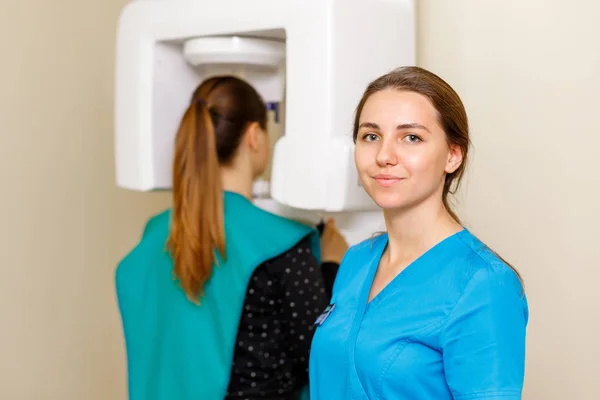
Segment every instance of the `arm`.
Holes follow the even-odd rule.
[[[472,277],[450,315],[441,337],[444,367],[448,385],[455,399],[460,400],[482,399],[493,400],[520,400],[524,376],[525,348],[525,340],[527,317],[527,307],[525,298],[521,296],[521,286],[511,270],[500,272],[484,267]]]
[[[269,268],[274,268],[278,270],[281,277],[280,282],[281,295],[283,300],[282,307],[282,318],[283,332],[287,337],[287,351],[295,361],[298,374],[307,376],[308,360],[312,338],[314,334],[314,321],[327,306],[329,301],[321,269],[311,251],[308,239],[304,239],[283,256],[274,261]]]
[[[328,303],[332,296],[333,287],[337,273],[339,269],[340,263],[333,261],[326,261],[321,264],[321,269],[323,277]]]
[[[321,241],[322,263],[321,268],[325,284],[326,292],[328,296],[328,302],[332,296],[333,287],[338,270],[345,253],[349,247],[344,237],[337,228],[333,219],[329,219],[326,223],[322,223],[319,228],[321,232]]]

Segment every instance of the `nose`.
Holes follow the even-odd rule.
[[[398,163],[398,159],[397,150],[394,142],[389,140],[382,140],[379,150],[377,154],[376,160],[379,165],[383,167],[384,166],[395,165]]]

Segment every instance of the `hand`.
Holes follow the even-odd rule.
[[[349,247],[344,237],[337,228],[333,219],[329,219],[325,224],[321,238],[321,254],[322,262],[334,262],[340,265],[343,257]]]

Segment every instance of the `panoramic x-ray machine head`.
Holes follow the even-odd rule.
[[[367,84],[376,77],[397,67],[415,64],[414,0],[169,0],[137,0],[128,4],[121,13],[118,26],[116,68],[116,177],[118,186],[132,190],[146,191],[170,188],[174,139],[179,123],[193,91],[200,81],[214,75],[233,74],[247,80],[256,88],[280,121],[282,134],[275,143],[271,169],[269,194],[277,203],[298,209],[332,212],[353,212],[377,209],[360,185],[354,166],[351,132],[355,108]]]

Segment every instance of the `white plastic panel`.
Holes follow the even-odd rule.
[[[295,62],[288,55],[289,87],[290,92],[297,84],[297,90],[307,89],[319,94],[318,101],[308,101],[311,107],[304,115],[296,114],[287,121],[286,134],[275,148],[274,172],[272,180],[272,196],[281,203],[300,208],[333,211],[367,210],[377,208],[360,185],[354,164],[351,132],[355,108],[365,88],[371,80],[399,66],[415,64],[414,3],[408,0],[386,1],[352,1],[337,0],[329,2],[329,8],[316,16],[315,23],[321,30],[311,30],[312,40],[319,41],[319,51],[314,58],[326,63],[314,62],[315,69],[310,71],[310,85],[301,86],[303,82],[294,71]],[[289,101],[288,106],[289,113],[302,108],[300,104]],[[293,102],[312,98],[308,92],[301,97],[294,97]],[[289,44],[292,39],[306,36],[294,34],[290,31]],[[305,121],[313,121],[312,128],[306,126]],[[296,128],[306,130],[296,134]]]
[[[277,40],[267,39],[248,38],[236,36],[220,36],[216,37],[205,37],[190,39],[184,43],[183,53],[186,60],[192,65],[213,64],[235,64],[263,66],[268,68],[272,68],[276,70],[283,61],[285,57],[285,44]]]
[[[174,151],[174,138],[180,123],[183,112],[189,104],[192,95],[195,88],[199,83],[201,79],[196,70],[183,60],[181,45],[175,44],[157,43],[154,49],[154,72],[152,102],[152,125],[150,129],[152,139],[149,144],[144,140],[139,141],[152,147],[152,158],[146,162],[141,170],[146,172],[144,179],[141,183],[142,190],[155,189],[170,189],[172,185],[172,163]],[[173,79],[174,75],[178,79]]]
[[[116,137],[117,185],[134,190],[148,190],[170,187],[173,140],[180,118],[192,92],[199,81],[214,73],[216,66],[193,68],[186,63],[182,51],[183,44],[190,39],[205,36],[241,36],[285,39],[286,55],[285,67],[273,75],[273,79],[285,79],[285,132],[275,146],[271,182],[271,195],[280,204],[299,209],[337,212],[377,209],[360,186],[354,165],[351,135],[354,109],[369,81],[397,66],[415,64],[413,0],[225,0],[217,2],[198,0],[176,0],[166,1],[140,0],[129,4],[121,15],[117,44]],[[244,77],[259,89],[267,87],[265,75],[252,74],[248,68]],[[223,72],[240,74],[239,69],[224,65],[216,69]],[[275,98],[282,92],[277,88]]]
[[[277,26],[283,26],[279,2],[275,0],[255,0],[251,2],[225,0],[215,4],[200,0],[175,0],[169,1],[140,0],[129,3],[120,15],[117,36],[115,96],[115,156],[117,185],[132,190],[145,191],[170,188],[174,137],[182,115],[193,91],[200,81],[215,73],[241,75],[252,82],[268,101],[281,101],[282,84],[274,84],[273,79],[251,68],[241,70],[236,66],[224,65],[216,71],[205,66],[194,68],[186,62],[183,52],[183,45],[187,39],[224,33],[235,35],[237,30],[256,36],[262,36],[280,40],[285,37],[284,31]],[[231,9],[236,9],[240,13],[238,18],[231,18]],[[257,14],[259,9],[269,9],[276,12]],[[284,65],[276,74],[275,79],[285,71]]]

